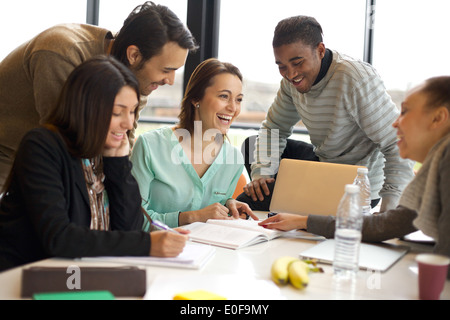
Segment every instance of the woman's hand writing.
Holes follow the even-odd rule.
[[[174,257],[178,255],[182,252],[189,237],[188,238],[189,231],[179,228],[175,229],[178,233],[171,232],[167,231],[154,231],[150,233],[151,243],[150,256],[163,257]]]

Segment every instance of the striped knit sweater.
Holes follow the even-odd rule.
[[[308,131],[316,154],[322,162],[326,162],[361,165],[368,167],[372,191],[372,199],[388,195],[398,200],[402,191],[413,177],[412,161],[400,159],[396,142],[396,133],[392,125],[399,113],[397,108],[387,93],[380,77],[371,65],[340,54],[333,50],[333,59],[326,75],[306,94],[299,93],[286,79],[282,79],[279,91],[262,124],[256,144],[255,153],[256,162],[252,164],[252,179],[274,175],[277,171],[280,157],[286,145],[286,139],[292,134],[293,126],[302,119]]]
[[[400,205],[416,211],[419,215],[414,221],[414,225],[425,233],[436,240],[438,244],[443,243],[447,243],[447,256],[450,252],[448,246],[450,243],[449,230],[450,232],[449,218],[448,205],[450,202],[449,195],[449,188],[450,181],[444,175],[449,172],[450,146],[450,134],[442,138],[433,146],[414,180],[407,186],[400,200]],[[445,224],[445,229],[442,228]]]

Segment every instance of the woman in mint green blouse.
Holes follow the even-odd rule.
[[[200,64],[191,75],[181,106],[178,124],[173,127],[165,127],[147,132],[139,136],[133,149],[131,160],[133,164],[132,173],[138,182],[144,208],[152,219],[161,221],[171,227],[176,227],[198,221],[204,222],[209,219],[234,219],[244,215],[256,218],[247,204],[235,200],[231,198],[243,169],[243,158],[239,150],[230,145],[226,139],[226,134],[232,122],[240,113],[242,97],[242,75],[236,67],[228,63],[221,62],[216,59],[208,59]],[[144,230],[149,230],[149,222],[145,221]]]

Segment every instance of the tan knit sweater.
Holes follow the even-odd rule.
[[[105,37],[113,37],[109,31],[92,25],[72,24],[65,24],[56,26],[44,31],[29,41],[20,46],[8,55],[0,64],[0,190],[13,162],[14,154],[24,134],[31,129],[38,126],[40,122],[56,104],[61,89],[68,76],[76,66],[96,55],[105,54]]]

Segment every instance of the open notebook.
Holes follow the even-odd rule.
[[[232,220],[209,219],[206,223],[201,222],[197,222],[184,226],[183,228],[190,230],[189,236],[192,241],[233,249],[237,249],[249,246],[258,243],[271,240],[281,236],[284,232],[264,228],[258,225],[258,221],[252,220],[244,220],[240,219]]]
[[[270,205],[270,211],[278,213],[283,212],[306,215],[310,214],[325,215],[335,215],[340,201],[345,191],[345,184],[352,184],[357,174],[357,169],[362,166],[310,161],[287,159],[282,159],[280,165]]]
[[[188,242],[187,242],[182,252],[177,257],[164,257],[142,256],[111,256],[89,257],[83,257],[82,261],[103,262],[110,262],[138,266],[154,266],[171,267],[193,269],[200,269],[215,255],[215,248],[210,246]]]
[[[301,231],[294,230],[288,232],[271,229],[267,229],[257,224],[261,221],[239,219],[233,220],[209,219],[206,223],[200,222],[196,222],[182,227],[191,231],[189,236],[192,241],[232,249],[238,249],[250,246],[258,243],[272,240],[279,237],[303,239],[308,240],[324,240],[324,237]]]
[[[359,265],[360,269],[366,269],[368,270],[384,272],[388,269],[408,252],[409,248],[410,247],[387,244],[377,244],[361,243],[360,248]],[[333,262],[334,256],[334,251],[335,243],[334,239],[329,239],[301,252],[300,257],[307,258],[316,259],[320,262],[330,264]]]

